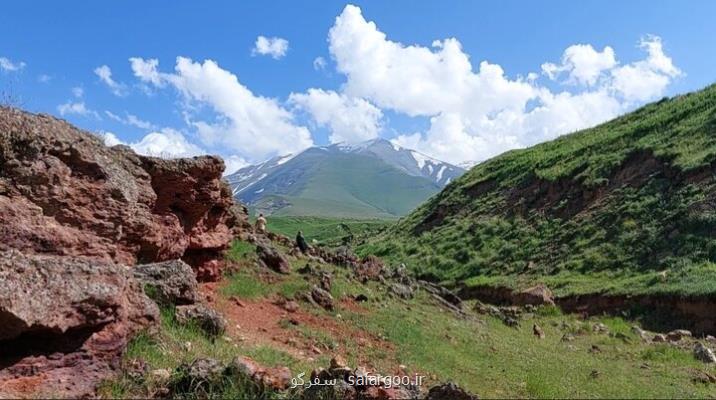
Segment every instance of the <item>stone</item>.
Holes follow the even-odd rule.
[[[655,334],[653,338],[652,339],[653,342],[658,343],[663,343],[667,341],[667,337],[663,334]]]
[[[607,326],[602,323],[595,323],[592,327],[592,331],[595,333],[609,333],[609,330]]]
[[[368,301],[368,297],[364,294],[359,294],[355,296],[354,300],[357,302],[364,302]]]
[[[356,266],[354,270],[355,275],[358,280],[362,282],[366,282],[369,280],[376,280],[383,273],[384,269],[384,264],[381,259],[373,255],[369,255],[361,260]]]
[[[533,334],[540,339],[544,339],[545,338],[545,334],[541,327],[537,324],[535,324],[537,323],[533,324]]]
[[[226,323],[219,313],[212,309],[202,304],[197,304],[193,305],[189,305],[177,306],[175,309],[175,316],[178,323],[186,325],[192,323],[196,324],[199,327],[211,338],[215,338],[223,334],[226,329]]]
[[[648,336],[647,332],[642,329],[638,326],[634,325],[633,327],[632,325],[631,331],[643,341],[648,341]]]
[[[225,373],[226,375],[235,377],[242,376],[247,377],[260,387],[265,389],[278,390],[285,390],[290,386],[292,377],[291,371],[286,367],[267,368],[260,365],[250,357],[240,356],[234,358],[227,367]]]
[[[172,160],[137,155],[127,146],[106,147],[99,136],[75,128],[65,121],[43,114],[37,115],[10,108],[0,108],[0,241],[0,252],[15,248],[26,254],[48,254],[88,258],[126,265],[131,265],[181,259],[192,267],[199,281],[218,280],[225,265],[225,253],[239,228],[248,216],[235,208],[231,190],[222,177],[224,163],[219,157],[207,156]]]
[[[428,391],[428,393],[425,399],[428,400],[476,400],[480,398],[476,395],[472,394],[461,388],[457,384],[450,382],[431,387]]]
[[[693,352],[696,359],[705,363],[716,363],[716,356],[712,350],[701,343],[697,342],[694,348]]]
[[[292,313],[296,312],[299,308],[299,304],[295,301],[291,300],[285,302],[282,306],[287,312]]]
[[[159,311],[155,303],[145,295],[139,282],[133,277],[131,268],[111,262],[81,258],[26,254],[13,250],[0,252],[0,359],[2,363],[0,370],[0,393],[8,398],[89,397],[94,396],[96,388],[101,381],[115,376],[115,369],[128,342],[134,334],[156,325],[159,319]],[[37,383],[27,388],[22,382],[33,381]]]
[[[685,338],[689,338],[692,337],[692,333],[690,331],[682,329],[678,329],[670,332],[666,334],[666,339],[671,342],[677,342]]]
[[[328,292],[316,286],[314,286],[311,291],[310,295],[312,300],[316,302],[320,306],[325,309],[330,311],[334,308],[332,295]]]
[[[268,268],[278,273],[287,274],[291,272],[289,260],[276,249],[269,244],[265,243],[257,243],[256,252],[260,261]]]
[[[163,262],[147,264],[137,265],[133,270],[135,277],[144,287],[146,293],[161,305],[182,305],[193,304],[199,299],[198,288],[198,284],[194,272],[189,265],[180,260],[172,260]]]
[[[413,296],[413,291],[411,287],[403,284],[397,283],[393,283],[390,287],[390,292],[403,299],[411,299]]]

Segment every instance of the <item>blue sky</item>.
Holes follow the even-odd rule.
[[[311,145],[342,141],[355,142],[380,136],[454,163],[483,160],[508,149],[527,146],[599,122],[666,95],[699,89],[716,81],[716,1],[637,1],[621,2],[585,1],[515,2],[422,1],[356,2],[351,3],[322,1],[273,3],[164,1],[148,2],[6,1],[0,19],[0,90],[12,92],[26,110],[54,114],[90,131],[111,133],[108,140],[133,145],[138,151],[180,156],[209,152],[229,158],[232,168]],[[259,35],[265,37],[263,53],[256,46]]]

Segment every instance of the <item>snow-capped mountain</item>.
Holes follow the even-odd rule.
[[[298,154],[275,157],[259,164],[246,167],[226,177],[232,188],[234,195],[243,202],[267,212],[279,212],[294,214],[362,216],[391,216],[402,215],[465,172],[462,168],[434,159],[416,151],[403,148],[383,139],[376,139],[355,145],[337,144],[310,148]]]

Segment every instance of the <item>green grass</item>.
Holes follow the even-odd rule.
[[[349,270],[327,265],[322,267],[333,274],[332,294],[338,300],[362,293],[370,298],[360,313],[339,305],[333,313],[311,308],[313,314],[335,318],[339,313],[343,318],[335,320],[350,330],[366,331],[374,337],[384,338],[389,347],[371,347],[358,343],[353,335],[338,335],[320,326],[283,324],[286,329],[294,329],[299,335],[322,348],[327,345],[331,350],[316,358],[319,365],[325,365],[332,352],[342,352],[352,366],[366,359],[379,371],[393,371],[398,364],[406,365],[409,372],[427,375],[429,384],[450,379],[484,397],[569,398],[621,398],[708,397],[712,388],[692,381],[694,370],[709,371],[708,366],[694,359],[691,351],[663,345],[642,343],[630,330],[634,322],[617,317],[598,317],[582,320],[573,315],[564,314],[556,307],[539,307],[534,315],[522,321],[519,329],[507,327],[499,319],[472,313],[473,302],[465,302],[468,317],[459,319],[435,305],[427,293],[418,290],[416,299],[407,301],[388,296],[386,287],[376,282],[361,285],[349,279]],[[547,335],[545,340],[536,339],[532,333],[532,323],[538,323]],[[597,323],[606,324],[610,334],[594,333],[592,326]],[[297,279],[294,275],[280,276],[277,287]],[[560,339],[569,332],[575,336],[574,341],[565,342]],[[599,347],[600,353],[589,352],[593,345]]]
[[[303,217],[273,216],[267,217],[267,226],[268,230],[282,234],[291,238],[294,238],[300,229],[309,242],[316,241],[320,244],[330,246],[342,245],[342,239],[352,234],[353,238],[352,244],[379,232],[391,224],[392,220],[378,219],[368,219],[364,220],[356,219],[347,219],[324,217]]]
[[[359,247],[359,253],[379,255],[392,263],[404,262],[418,274],[447,282],[513,286],[524,286],[542,282],[554,287],[559,295],[590,293],[710,295],[716,293],[716,235],[713,229],[716,213],[712,207],[716,184],[711,164],[716,161],[716,85],[702,91],[657,102],[601,125],[523,150],[510,151],[478,165],[389,229]],[[659,279],[658,272],[668,270],[667,280]]]

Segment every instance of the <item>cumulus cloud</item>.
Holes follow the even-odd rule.
[[[252,55],[268,55],[275,59],[279,59],[285,56],[289,47],[289,43],[286,39],[275,37],[268,38],[264,36],[258,36],[253,49],[252,50]]]
[[[69,101],[59,105],[57,109],[61,116],[72,115],[76,115],[88,117],[88,116],[92,116],[100,120],[100,118],[96,111],[90,109],[85,105],[84,101]]]
[[[82,98],[84,94],[84,91],[82,87],[73,87],[72,89],[72,93],[74,97],[78,98]]]
[[[7,72],[16,72],[21,70],[27,65],[23,62],[19,61],[20,62],[13,61],[5,57],[0,57],[0,70]]]
[[[184,114],[187,121],[197,132],[200,139],[205,146],[236,154],[241,157],[255,161],[264,159],[274,155],[298,152],[314,144],[307,128],[294,124],[293,114],[274,99],[256,95],[239,82],[238,78],[230,72],[221,68],[215,61],[206,60],[202,63],[183,57],[177,57],[174,73],[158,72],[158,60],[146,60],[135,58],[130,60],[134,73],[142,82],[159,87],[170,85],[177,89],[183,100]],[[209,107],[215,115],[209,121],[197,111],[203,106]]]
[[[115,96],[123,97],[128,94],[126,85],[122,83],[115,81],[112,77],[112,72],[110,67],[106,65],[102,65],[102,66],[95,68],[94,72],[99,78],[110,90]]]
[[[589,44],[576,44],[565,49],[560,66],[553,63],[544,63],[541,70],[553,80],[557,79],[558,75],[564,72],[568,73],[570,83],[589,85],[594,85],[604,72],[614,67],[617,63],[614,51],[611,47],[607,46],[600,52],[596,50]]]
[[[382,115],[382,111],[364,99],[348,96],[331,91],[313,88],[304,93],[292,93],[289,97],[290,102],[309,113],[317,125],[330,128],[331,133],[328,139],[333,143],[357,143],[378,137]]]
[[[157,131],[150,132],[137,142],[128,143],[121,140],[112,132],[102,131],[97,134],[103,139],[105,146],[112,146],[121,144],[126,145],[133,149],[136,153],[144,155],[165,158],[172,158],[193,157],[207,153],[199,147],[189,142],[181,132],[171,128],[163,128]]]
[[[647,37],[639,44],[647,54],[646,59],[623,65],[619,64],[613,49],[608,46],[599,51],[585,44],[571,46],[566,49],[559,64],[544,63],[541,70],[549,77],[568,85],[569,90],[554,92],[538,83],[539,76],[532,71],[524,77],[509,78],[500,65],[481,60],[476,69],[456,38],[434,41],[431,47],[404,44],[390,40],[374,23],[365,19],[358,7],[348,5],[338,17],[329,32],[329,49],[339,72],[345,75],[346,81],[342,88],[345,96],[364,99],[381,108],[408,115],[430,118],[430,127],[427,131],[400,135],[394,139],[396,143],[454,163],[482,160],[507,150],[526,146],[602,122],[624,112],[634,105],[660,96],[671,81],[682,73],[664,53],[661,40],[654,36]]]

